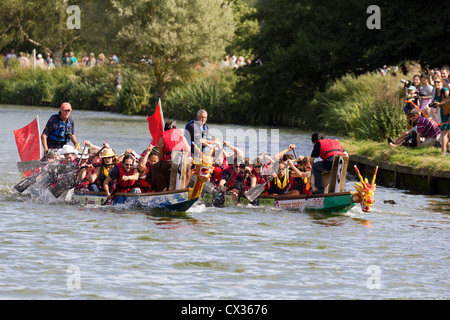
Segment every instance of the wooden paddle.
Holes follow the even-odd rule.
[[[274,179],[274,178],[273,174],[270,179],[263,184],[259,184],[254,187],[246,192],[244,194],[250,202],[253,202],[260,194],[264,192],[265,188],[266,185]],[[282,164],[284,164],[283,168],[279,170],[276,174],[277,175],[282,171],[286,169],[287,169],[286,166],[287,161]]]
[[[48,172],[46,171],[48,170],[42,169],[38,174],[28,177],[17,184],[13,187],[19,192],[22,193],[32,185],[36,183],[38,177],[43,174]]]
[[[66,191],[75,187],[76,182],[76,178],[80,170],[81,170],[85,167],[81,167],[76,169],[76,170],[71,172],[57,183],[55,186],[49,188],[49,191],[57,198],[63,194]],[[104,145],[99,151],[88,159],[87,163],[90,163],[105,147]],[[82,160],[80,155],[80,161],[79,159],[78,165],[80,165]],[[104,165],[94,165],[94,167],[102,166],[106,166]],[[85,150],[86,148],[86,144],[85,146],[82,153],[83,155]]]

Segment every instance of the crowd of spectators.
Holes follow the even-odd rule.
[[[92,67],[96,65],[107,64],[119,64],[119,58],[114,54],[108,58],[102,53],[100,53],[97,58],[93,52],[88,55],[85,51],[80,58],[77,58],[73,52],[65,52],[62,57],[54,59],[50,53],[46,53],[45,59],[41,53],[36,55],[36,59],[28,53],[21,52],[16,55],[14,48],[9,52],[5,51],[3,54],[4,62],[4,67],[6,68],[10,67],[12,61],[17,60],[20,67],[27,68],[31,68],[35,65],[36,68],[45,69],[52,69],[58,67],[70,67],[74,66],[85,67]]]
[[[432,145],[441,148],[442,155],[450,155],[450,111],[450,101],[449,97],[450,89],[450,78],[449,80],[450,68],[447,64],[439,68],[434,68],[426,71],[421,74],[414,75],[411,81],[402,79],[405,86],[405,102],[404,111],[407,116],[407,131],[404,132],[396,139],[389,138],[388,140],[391,146],[403,145],[412,147]]]

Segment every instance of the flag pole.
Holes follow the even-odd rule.
[[[43,155],[41,155],[42,150],[41,149],[40,133],[41,132],[40,129],[39,121],[39,117],[40,116],[36,115],[37,125],[38,129],[39,145],[39,149],[40,159],[42,159]]]

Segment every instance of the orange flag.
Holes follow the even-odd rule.
[[[153,140],[152,140],[151,144],[154,146],[158,146],[158,142],[164,131],[164,121],[163,114],[161,106],[161,100],[159,99],[156,109],[153,115],[147,118],[147,119],[149,126],[149,130]]]

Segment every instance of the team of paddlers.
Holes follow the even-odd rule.
[[[226,191],[231,193],[234,201],[238,202],[243,193],[259,184],[265,184],[264,194],[301,194],[324,193],[321,172],[330,171],[334,155],[348,155],[337,140],[326,139],[318,133],[312,135],[313,150],[310,156],[296,156],[294,144],[273,156],[263,153],[252,159],[245,157],[244,152],[227,141],[208,140],[207,126],[206,122],[207,114],[205,110],[199,110],[196,120],[188,122],[184,133],[176,127],[176,121],[167,122],[157,145],[151,144],[139,155],[130,148],[120,155],[106,142],[101,147],[93,145],[90,141],[84,141],[82,149],[75,136],[74,121],[70,116],[71,106],[67,102],[61,106],[60,113],[51,117],[41,137],[45,153],[42,170],[50,163],[69,164],[75,166],[73,176],[75,189],[105,192],[109,199],[117,192],[126,193],[136,193],[159,192],[169,190],[169,183],[172,165],[172,154],[180,150],[190,159],[203,156],[203,150],[214,150],[208,154],[214,160],[209,183],[213,185],[217,191]],[[67,176],[66,172],[60,175],[46,176],[46,180],[41,184],[48,188],[56,187]],[[185,184],[179,188],[185,188],[192,184],[191,170],[186,170]],[[315,157],[320,157],[322,161],[315,161]],[[70,140],[76,147],[68,145]],[[314,186],[310,183],[314,176]]]

